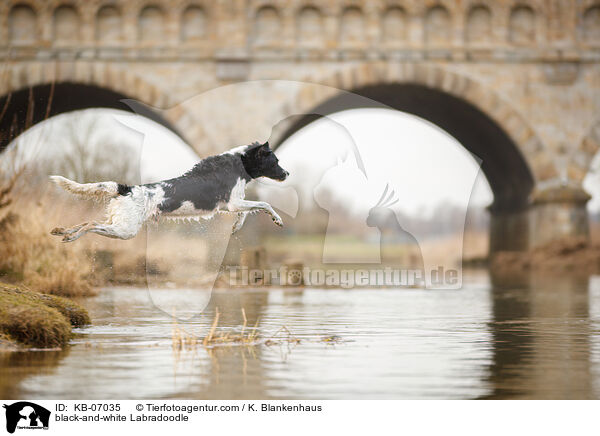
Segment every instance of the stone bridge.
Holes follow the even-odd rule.
[[[0,140],[0,150],[21,131],[54,114],[90,107],[130,108],[121,100],[134,99],[149,106],[143,112],[179,134],[202,155],[271,136],[271,127],[283,119],[271,140],[275,145],[318,116],[349,108],[383,105],[418,115],[442,127],[479,158],[495,197],[491,210],[491,250],[524,249],[563,235],[589,235],[585,204],[589,198],[581,184],[600,145],[600,0],[318,0],[1,0],[0,5]]]

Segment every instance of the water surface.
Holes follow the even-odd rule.
[[[461,290],[289,290],[214,291],[207,311],[187,321],[176,321],[154,306],[146,289],[112,288],[102,290],[98,296],[83,301],[94,319],[91,327],[77,329],[77,336],[66,350],[0,354],[0,396],[6,398],[123,399],[149,398],[256,399],[302,398],[306,399],[521,398],[600,398],[600,278],[541,278],[491,285],[486,276],[471,277]],[[239,332],[243,323],[241,308],[245,309],[249,326],[257,323],[261,338],[270,338],[284,325],[300,343],[289,343],[282,331],[266,345],[173,349],[173,328],[182,328],[190,335],[205,336],[211,324],[216,306],[220,312],[219,330]],[[178,307],[192,295],[186,290],[163,290],[162,301],[172,300]],[[184,319],[194,314],[180,313]]]

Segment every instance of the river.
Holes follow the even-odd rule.
[[[461,290],[414,290],[404,289],[358,290],[307,289],[215,290],[204,313],[185,320],[176,320],[154,306],[147,288],[106,288],[94,297],[82,301],[92,315],[93,326],[76,329],[76,336],[65,350],[5,353],[0,356],[1,371],[0,394],[3,398],[126,399],[178,398],[207,399],[363,399],[576,398],[600,398],[600,278],[540,277],[492,285],[487,273],[467,276]],[[256,322],[261,341],[253,345],[174,347],[173,329],[183,329],[189,337],[204,337],[211,326],[216,307],[221,312],[217,332],[241,332],[244,307],[249,332]],[[194,298],[193,290],[152,290],[164,301],[180,304]]]

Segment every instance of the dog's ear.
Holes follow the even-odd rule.
[[[267,155],[270,153],[271,153],[268,142],[266,142],[259,147],[258,146],[258,151],[259,155]]]

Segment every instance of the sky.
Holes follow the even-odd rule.
[[[123,111],[108,109],[88,109],[58,115],[34,126],[18,137],[9,147],[16,147],[21,160],[35,164],[36,160],[55,157],[59,151],[69,150],[72,146],[69,142],[71,127],[85,132],[87,126],[93,125],[93,130],[86,139],[91,146],[102,145],[109,141],[134,150],[127,155],[136,159],[135,165],[140,168],[141,183],[147,183],[178,176],[192,167],[199,159],[198,155],[177,135],[168,129],[142,116]],[[117,159],[121,156],[112,156],[111,159]]]
[[[436,126],[416,116],[387,109],[358,109],[340,112],[319,120],[301,130],[285,141],[277,151],[281,165],[292,174],[284,185],[300,185],[304,187],[297,195],[308,202],[312,195],[318,204],[322,187],[332,189],[354,210],[368,209],[376,205],[388,185],[387,197],[393,189],[394,195],[390,201],[397,199],[394,209],[413,216],[432,213],[439,204],[450,204],[460,207],[484,207],[492,203],[493,197],[486,179],[481,173],[478,160],[471,155],[452,137]],[[357,162],[357,154],[363,162],[366,174],[360,171]],[[263,187],[263,192],[269,197],[267,189]],[[355,145],[359,153],[352,151]]]
[[[480,170],[478,158],[470,154],[452,137],[436,126],[413,115],[387,109],[370,108],[340,112],[312,123],[288,138],[277,151],[282,166],[292,174],[283,184],[263,180],[258,184],[257,192],[288,213],[298,204],[307,205],[328,201],[324,191],[331,191],[352,210],[359,211],[374,207],[385,190],[387,197],[393,191],[390,201],[398,200],[393,209],[412,216],[430,215],[441,204],[450,204],[460,207],[484,207],[490,204],[493,198],[488,182]],[[14,144],[25,161],[33,161],[42,156],[51,157],[56,149],[68,149],[65,132],[69,125],[83,128],[91,123],[102,134],[135,151],[139,164],[142,184],[177,176],[189,169],[199,160],[198,155],[179,137],[167,129],[141,116],[110,109],[89,109],[60,115],[35,126],[19,137]],[[592,191],[598,184],[591,174],[586,180],[586,187]],[[596,194],[590,204],[600,209],[600,192]],[[89,143],[102,143],[102,138],[98,137]],[[364,172],[359,169],[358,160],[364,163]]]

